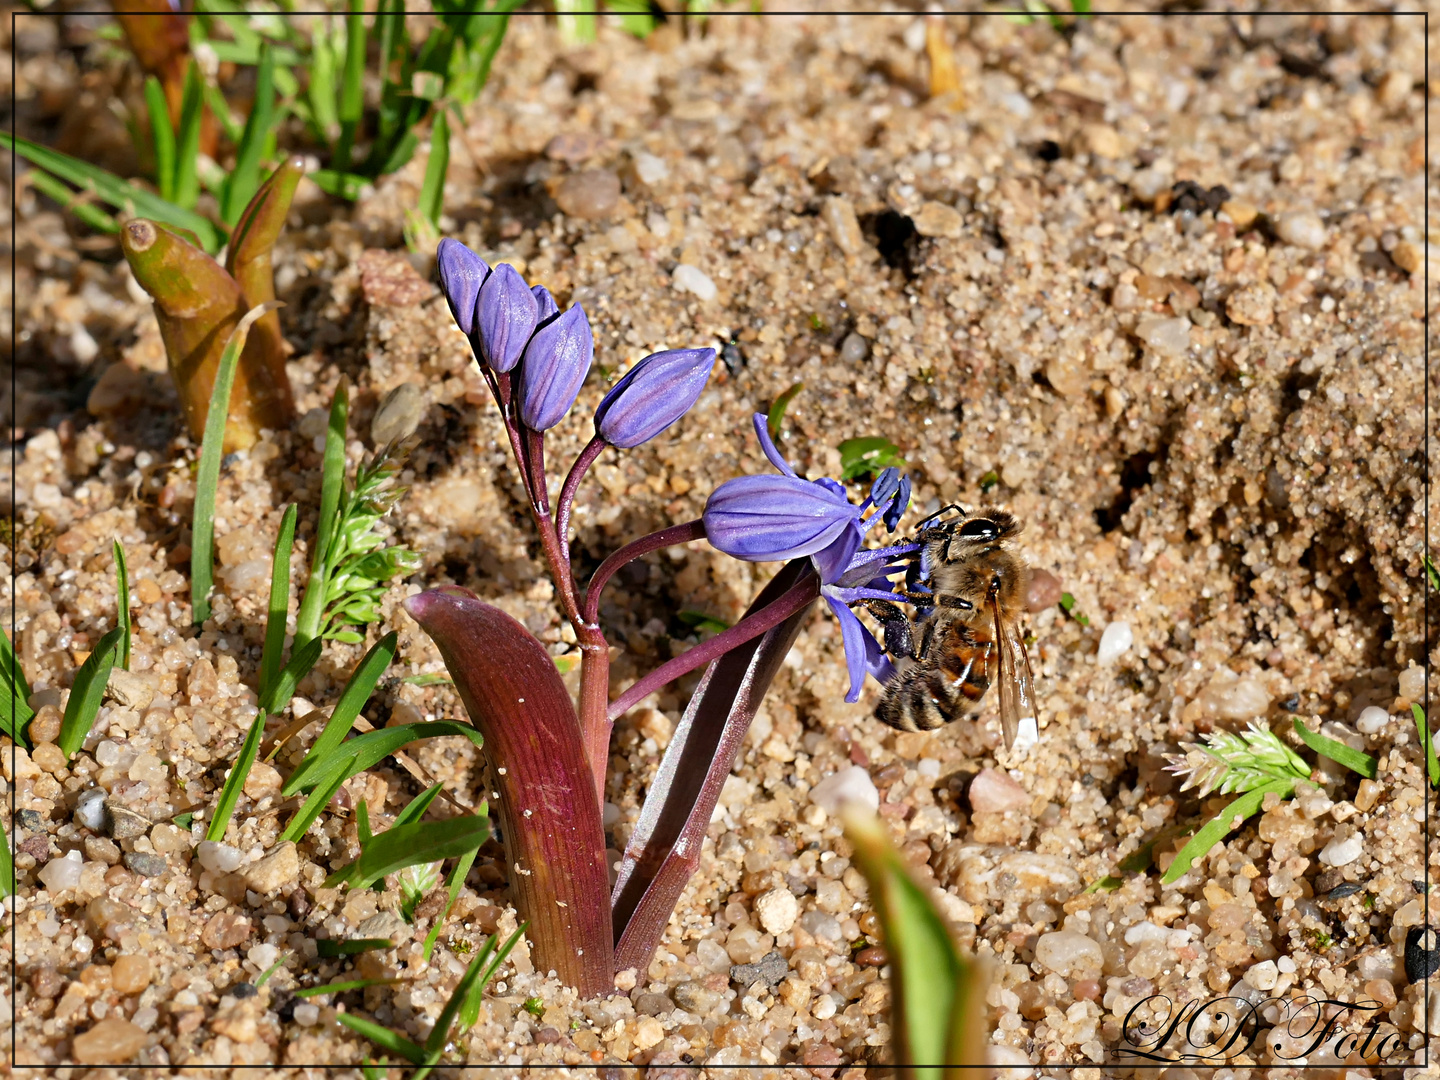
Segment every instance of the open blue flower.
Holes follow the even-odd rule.
[[[867,672],[885,682],[894,672],[879,643],[849,608],[849,604],[869,599],[903,601],[887,579],[905,567],[893,561],[920,549],[917,543],[864,551],[860,550],[865,533],[880,520],[893,532],[910,499],[910,481],[895,469],[885,469],[873,484],[869,495],[858,507],[850,502],[843,485],[830,477],[811,481],[799,477],[783,458],[770,438],[765,415],[754,415],[756,434],[767,458],[781,474],[738,477],[720,485],[707,501],[703,519],[710,544],[727,554],[748,561],[775,561],[810,556],[822,581],[822,593],[841,625],[851,685],[846,701],[857,701]]]

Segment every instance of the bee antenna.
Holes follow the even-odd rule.
[[[958,504],[949,504],[942,507],[919,522],[915,527],[917,531],[929,523],[937,519],[946,513],[953,510],[956,511],[963,516],[966,512],[963,507]]]

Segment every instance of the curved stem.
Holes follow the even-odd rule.
[[[605,559],[592,577],[586,589],[584,603],[584,618],[586,623],[593,624],[597,621],[600,595],[605,585],[617,570],[627,563],[646,554],[662,548],[705,538],[706,534],[702,519],[695,520],[669,527],[636,540],[618,549]]]
[[[522,428],[526,457],[524,467],[528,473],[532,504],[538,513],[548,519],[550,511],[548,489],[544,467],[544,434],[527,428]],[[568,554],[564,561],[568,568]]]
[[[612,723],[645,697],[688,672],[706,664],[737,646],[766,632],[815,600],[820,594],[820,578],[812,573],[764,608],[727,630],[683,654],[663,664],[635,682],[610,705],[609,718]]]
[[[561,546],[568,556],[570,522],[574,499],[580,483],[590,467],[608,444],[597,434],[584,448],[573,464],[564,482],[558,499],[556,529]]]

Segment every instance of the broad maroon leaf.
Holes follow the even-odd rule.
[[[458,586],[443,586],[405,600],[406,609],[437,644],[471,718],[484,740],[483,752],[491,768],[493,791],[484,793],[500,819],[511,887],[521,920],[529,920],[534,963],[540,971],[554,970],[562,983],[575,987],[583,998],[613,991],[612,936],[602,820],[573,705],[549,653],[519,622]]]
[[[644,972],[684,889],[698,865],[703,840],[722,789],[762,700],[811,609],[809,604],[771,630],[723,655],[707,668],[668,747],[623,857],[612,900],[616,944],[615,967],[618,972],[632,967]],[[769,583],[746,612],[751,615],[815,574],[810,560],[791,560]]]

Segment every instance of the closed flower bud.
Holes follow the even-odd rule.
[[[474,330],[480,356],[496,372],[510,372],[518,362],[538,322],[539,304],[519,273],[509,264],[502,263],[496,266],[479,291]]]
[[[703,515],[707,538],[714,548],[745,561],[777,561],[818,554],[839,540],[851,555],[859,542],[850,540],[859,514],[842,492],[837,493],[826,486],[795,477],[764,474],[738,477],[721,484],[708,499]]]
[[[630,448],[648,441],[668,428],[692,407],[706,386],[716,355],[714,348],[664,350],[643,358],[609,391],[595,412],[596,433],[606,442],[615,447]]]
[[[594,349],[591,328],[582,306],[577,304],[535,332],[524,352],[524,359],[519,372],[519,414],[526,426],[536,431],[546,430],[559,422],[573,405],[592,362]]]
[[[462,332],[470,336],[473,329],[478,296],[484,282],[490,273],[490,267],[477,255],[462,243],[451,238],[440,240],[437,256],[440,283],[453,317]]]
[[[542,325],[550,321],[559,314],[559,309],[553,297],[544,285],[534,285],[531,290],[538,304],[538,316],[537,325]]]

